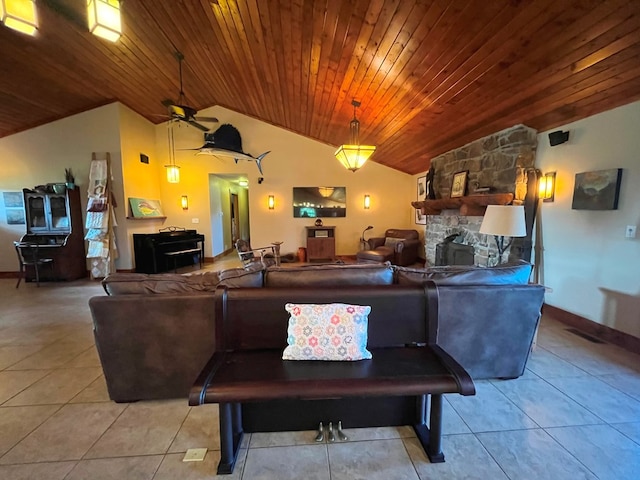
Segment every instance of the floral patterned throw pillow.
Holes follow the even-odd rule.
[[[372,358],[371,353],[366,349],[367,341],[368,317],[372,307],[339,303],[325,304],[295,304],[287,303],[284,308],[290,315],[288,327],[287,346],[283,353],[283,360],[314,360],[337,361],[352,361]]]

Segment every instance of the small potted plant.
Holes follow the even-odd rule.
[[[75,189],[75,178],[72,172],[71,168],[65,168],[65,177],[66,187],[71,190]]]

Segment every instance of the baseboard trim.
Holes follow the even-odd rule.
[[[631,335],[587,319],[581,316],[547,304],[543,304],[543,313],[546,314],[563,323],[578,329],[593,336],[637,354],[640,350],[640,339]]]
[[[19,274],[19,272],[15,271],[17,272],[0,272],[0,279],[13,279],[18,278]]]

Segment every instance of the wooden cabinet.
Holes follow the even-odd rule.
[[[307,232],[307,262],[318,261],[333,261],[335,258],[335,226],[314,226],[312,227],[305,227]]]
[[[39,251],[41,257],[53,258],[52,269],[40,268],[40,280],[72,280],[85,277],[87,273],[80,190],[76,188],[63,194],[35,192],[27,189],[23,189],[27,229],[26,233],[20,240],[24,242],[36,243],[40,246]],[[35,272],[29,266],[26,273],[26,281],[35,280]]]

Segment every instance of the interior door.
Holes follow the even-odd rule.
[[[230,212],[231,229],[232,245],[235,246],[236,242],[240,237],[240,225],[238,201],[238,195],[234,193],[230,192]]]

